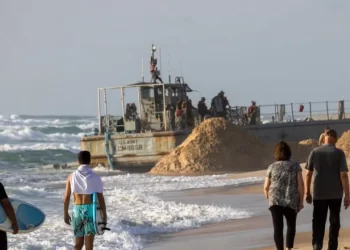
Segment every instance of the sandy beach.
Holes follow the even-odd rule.
[[[190,190],[181,192],[170,198],[182,203],[210,204],[214,204],[220,206],[231,206],[239,209],[249,207],[254,212],[254,216],[246,219],[233,220],[215,224],[209,224],[200,228],[183,231],[166,235],[159,236],[154,244],[150,244],[146,249],[152,249],[156,250],[165,249],[171,250],[180,249],[192,250],[229,249],[259,249],[264,250],[275,249],[273,237],[273,227],[270,213],[267,206],[267,202],[263,194],[263,180],[257,184],[237,187],[231,186]],[[294,249],[306,250],[311,249],[312,209],[312,205],[304,203],[304,208],[298,216],[297,223],[297,232]],[[339,249],[350,249],[350,210],[345,211],[342,207],[341,216],[341,228],[339,238]],[[250,177],[265,177],[266,170],[234,174],[228,174],[222,178],[236,179]],[[328,234],[326,231],[325,238],[324,248],[327,249]],[[301,164],[303,169],[305,164]],[[329,225],[327,221],[327,230]]]

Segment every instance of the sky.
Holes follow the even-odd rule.
[[[150,79],[148,62],[152,43],[161,48],[162,78],[168,80],[169,67],[172,77],[182,75],[187,83],[196,91],[190,96],[195,104],[203,96],[209,100],[222,89],[232,105],[249,105],[252,99],[261,104],[300,102],[350,100],[350,1],[298,0],[288,1],[272,0],[131,0],[125,1],[113,0],[0,0],[0,114],[55,115],[97,115],[97,88],[130,84],[141,80],[142,58],[144,58],[145,80]],[[119,93],[112,92],[107,99],[117,99],[114,105],[119,105]],[[136,101],[136,95],[132,92],[128,98]]]

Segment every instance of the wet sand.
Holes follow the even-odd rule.
[[[307,232],[303,233],[297,233],[295,241],[296,243],[293,249],[304,250],[312,250],[311,243],[312,233],[310,232]],[[338,249],[350,249],[350,229],[348,228],[344,228],[340,230],[339,241],[339,245]],[[324,249],[327,249],[328,243],[328,230],[325,234],[325,238],[323,246]],[[274,250],[275,248],[276,247],[272,246],[270,247],[258,248],[261,250]]]
[[[275,249],[273,238],[273,230],[271,216],[267,206],[267,202],[263,194],[263,181],[258,184],[236,187],[231,186],[216,188],[210,188],[191,190],[174,193],[171,196],[162,198],[190,204],[214,204],[220,206],[228,206],[240,209],[246,209],[255,215],[250,218],[227,221],[220,223],[206,225],[200,228],[159,236],[155,242],[148,245],[145,249],[159,250],[157,249],[178,250],[182,249],[191,250],[207,250],[220,249],[224,250],[233,249],[238,250],[253,249],[270,250]],[[298,249],[302,250],[311,249],[312,210],[312,206],[305,203],[305,207],[298,216],[297,223],[297,232],[294,249]],[[342,227],[340,231],[339,242],[339,249],[350,249],[350,208],[346,211],[342,208],[341,215],[341,223]],[[265,177],[266,170],[226,175],[225,178]],[[327,249],[328,234],[326,231],[325,238],[324,249]],[[327,229],[329,225],[327,222]]]

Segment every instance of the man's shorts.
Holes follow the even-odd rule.
[[[78,238],[86,236],[95,235],[96,233],[95,226],[93,220],[93,205],[91,204],[85,204],[83,205],[75,205],[73,206],[72,217],[72,225],[74,233],[75,238]]]

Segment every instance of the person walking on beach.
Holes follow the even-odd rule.
[[[328,250],[334,250],[338,249],[338,239],[340,227],[340,213],[343,195],[344,195],[344,207],[346,210],[349,206],[349,186],[348,169],[345,155],[343,151],[335,147],[335,144],[337,140],[337,134],[335,130],[331,129],[327,133],[324,139],[325,144],[312,150],[305,167],[307,171],[305,178],[306,202],[310,204],[313,202],[313,213],[312,228],[313,232],[312,239],[312,245],[314,250],[321,250],[323,246],[324,233],[328,210],[330,211],[329,222],[330,220]],[[313,198],[310,189],[312,177],[314,178],[313,185]]]
[[[304,185],[302,175],[302,169],[298,163],[290,160],[292,152],[289,146],[286,142],[282,141],[276,146],[275,155],[276,162],[270,165],[268,168],[264,186],[264,193],[269,202],[269,209],[271,213],[274,229],[274,239],[277,250],[284,250],[283,225],[283,219],[286,218],[287,224],[286,247],[288,249],[293,249],[296,230],[296,225],[297,213],[303,208],[304,190]]]
[[[13,208],[9,200],[6,192],[4,187],[2,183],[0,181],[0,201],[3,208],[7,215],[10,219],[12,223],[13,233],[13,234],[17,234],[19,229],[18,226],[17,219]],[[7,245],[7,233],[3,231],[0,231],[0,250],[7,250],[8,246]]]
[[[327,132],[331,129],[327,126],[324,131],[325,132],[321,134],[319,138],[319,144],[318,142],[319,146],[322,146],[324,144],[324,140],[327,133]]]
[[[81,250],[85,244],[85,250],[93,250],[93,245],[94,237],[96,233],[93,220],[93,213],[92,194],[96,192],[98,193],[98,199],[103,215],[104,222],[107,223],[107,216],[105,202],[103,194],[103,187],[101,178],[92,171],[89,165],[91,161],[91,156],[89,151],[81,151],[78,156],[78,160],[80,165],[78,169],[68,176],[66,184],[66,191],[64,199],[64,222],[69,225],[72,224],[75,238],[75,243],[74,250]],[[71,194],[73,192],[74,202],[72,217],[71,219],[68,211]]]

